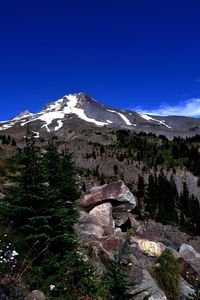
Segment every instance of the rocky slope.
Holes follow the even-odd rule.
[[[193,239],[189,236],[180,232],[179,230],[171,226],[166,226],[152,221],[144,222],[137,222],[134,217],[134,209],[136,205],[136,199],[121,180],[112,183],[97,187],[85,195],[80,200],[81,215],[76,225],[76,230],[80,239],[86,250],[86,255],[93,259],[100,273],[106,268],[108,261],[113,259],[115,251],[120,251],[126,243],[126,249],[123,253],[122,259],[130,278],[139,281],[138,290],[147,288],[148,293],[151,293],[150,300],[159,299],[167,299],[164,292],[158,285],[151,272],[152,267],[156,265],[158,259],[164,250],[169,249],[181,264],[181,278],[179,294],[179,299],[186,299],[188,295],[194,292],[191,285],[191,278],[200,276],[200,266],[199,262],[200,254],[196,251],[200,251],[200,238]],[[145,292],[143,295],[139,295],[136,299],[143,299]]]

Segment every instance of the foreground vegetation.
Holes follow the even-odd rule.
[[[1,300],[23,299],[27,292],[36,289],[42,290],[49,299],[69,300],[86,299],[107,299],[127,299],[128,295],[126,274],[122,266],[118,275],[120,258],[118,256],[118,265],[112,266],[101,278],[95,271],[95,267],[85,254],[79,243],[74,230],[74,224],[78,217],[77,200],[81,194],[75,179],[75,168],[69,155],[64,152],[59,152],[56,142],[52,139],[43,151],[36,146],[33,133],[29,132],[26,138],[26,145],[23,150],[19,150],[16,156],[11,159],[10,165],[12,172],[9,173],[6,195],[0,202],[0,232],[1,236],[0,245],[0,296]],[[112,283],[116,277],[123,279],[116,298]]]
[[[42,290],[49,299],[72,300],[106,300],[133,299],[135,297],[128,292],[135,287],[135,282],[130,282],[122,262],[122,253],[116,253],[114,260],[109,263],[105,274],[97,274],[94,265],[85,254],[74,231],[74,224],[79,215],[77,201],[80,196],[81,191],[75,179],[76,175],[75,168],[68,153],[59,150],[58,142],[52,138],[47,145],[41,149],[36,145],[34,136],[28,131],[25,149],[18,149],[14,140],[9,137],[0,137],[2,141],[1,150],[11,152],[13,157],[5,162],[1,160],[1,180],[6,181],[5,197],[0,201],[0,249],[1,253],[0,262],[0,296],[1,300],[23,299],[27,292],[36,289]],[[187,185],[183,183],[182,193],[178,194],[173,177],[167,178],[161,170],[160,174],[153,172],[146,183],[141,175],[132,189],[138,198],[137,214],[139,218],[144,219],[150,218],[163,223],[177,225],[183,230],[196,235],[200,235],[200,209],[198,199],[189,193]],[[183,166],[192,171],[195,175],[199,175],[199,136],[184,140],[179,138],[169,142],[166,137],[117,131],[117,144],[109,146],[113,152],[118,151],[117,158],[120,162],[128,156],[128,160],[137,160],[145,162],[149,167],[155,167],[159,165],[168,167]],[[159,285],[166,293],[169,299],[175,299],[179,291],[179,268],[172,254],[165,251],[158,261],[159,268],[153,267],[152,274],[157,280]],[[106,151],[105,146],[96,145],[98,150],[91,153],[91,158],[96,159],[97,155],[103,155]],[[102,185],[107,180],[102,174],[98,175],[98,168],[93,175],[98,177]],[[196,286],[196,297],[199,297],[199,286]],[[115,176],[119,172],[116,164],[114,170]],[[82,185],[83,191],[87,188]]]

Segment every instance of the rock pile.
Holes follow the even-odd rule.
[[[139,280],[140,284],[139,288],[149,288],[152,295],[150,298],[151,300],[162,299],[167,299],[165,294],[159,287],[149,272],[148,265],[155,265],[158,258],[165,249],[169,248],[181,265],[181,272],[180,299],[186,299],[188,295],[194,292],[190,285],[189,275],[196,276],[200,276],[200,254],[194,248],[189,245],[183,244],[179,250],[176,244],[173,244],[173,241],[158,232],[145,230],[145,223],[136,221],[132,212],[135,207],[137,202],[134,196],[121,180],[93,188],[92,190],[81,198],[79,203],[81,212],[80,217],[75,226],[78,235],[83,243],[87,243],[95,254],[94,260],[100,271],[106,268],[106,261],[114,258],[115,250],[121,250],[125,243],[129,245],[128,254],[124,259],[124,264],[126,264],[131,278]]]

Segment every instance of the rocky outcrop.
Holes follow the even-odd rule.
[[[181,268],[181,279],[179,299],[183,300],[187,299],[188,295],[194,292],[190,284],[194,278],[200,275],[200,254],[192,246],[185,244],[181,245],[181,241],[188,239],[188,235],[180,232],[177,228],[169,225],[164,225],[151,221],[136,221],[131,210],[136,206],[136,199],[122,181],[115,182],[94,188],[80,199],[81,215],[75,227],[80,238],[88,248],[91,257],[96,265],[98,272],[101,273],[105,271],[110,260],[114,259],[116,251],[121,254],[122,264],[126,267],[127,273],[131,280],[134,280],[140,283],[137,288],[139,292],[144,289],[143,293],[138,295],[136,299],[141,300],[148,294],[151,300],[163,300],[167,299],[165,294],[158,286],[156,282],[148,270],[157,263],[159,257],[166,248],[170,249],[175,258],[180,262]],[[126,232],[129,227],[131,230]],[[137,290],[132,290],[133,293]]]
[[[104,203],[108,202],[112,204],[113,209],[113,213],[112,213],[116,226],[120,226],[126,222],[128,218],[128,213],[135,208],[136,204],[136,199],[125,184],[121,180],[114,182],[92,189],[91,192],[83,196],[80,200],[80,207],[85,210],[89,212],[95,207]]]

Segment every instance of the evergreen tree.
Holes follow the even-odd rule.
[[[52,240],[55,250],[55,252],[57,247],[60,247],[64,252],[67,246],[68,251],[73,248],[73,245],[76,240],[76,237],[74,232],[73,225],[77,218],[78,214],[76,207],[76,201],[80,195],[76,182],[74,178],[75,177],[74,166],[69,155],[64,152],[60,154],[55,143],[50,143],[47,148],[47,151],[43,158],[44,164],[44,168],[46,172],[45,179],[48,184],[47,189],[47,196],[49,204],[47,209],[51,215],[51,219],[50,224],[51,224],[53,237]]]
[[[191,218],[190,216],[191,222],[191,223],[193,226],[192,230],[194,234],[200,234],[200,205],[198,200],[193,194],[190,198],[190,212]]]
[[[139,175],[138,181],[137,184],[137,190],[138,204],[137,208],[139,217],[141,217],[141,210],[144,205],[143,206],[143,202],[145,194],[145,185],[143,177]]]
[[[187,218],[189,215],[189,192],[186,182],[183,182],[183,188],[182,192],[180,196],[180,207],[182,210],[182,211]]]
[[[37,147],[36,148],[34,137],[30,134],[28,134],[26,142],[26,146],[23,150],[19,152],[16,159],[18,163],[22,166],[19,174],[17,174],[15,178],[11,178],[15,181],[15,186],[11,187],[8,192],[7,196],[2,204],[2,213],[4,216],[4,223],[7,223],[7,225],[11,225],[16,230],[20,230],[22,234],[24,234],[26,241],[32,236],[32,230],[27,229],[27,225],[31,227],[30,220],[33,216],[39,217],[41,209],[45,194],[44,178],[44,174],[42,170],[41,158],[40,158]]]
[[[157,181],[157,177],[153,178],[155,177],[151,174],[150,174],[148,182],[147,191],[147,206],[146,208],[149,213],[151,218],[154,218],[156,215],[156,211],[158,204],[158,190]]]
[[[157,217],[157,220],[165,224],[177,222],[178,218],[176,210],[176,201],[177,193],[175,185],[172,178],[171,178],[169,182],[168,179],[161,173],[158,178],[159,199],[158,205],[159,209]]]
[[[144,198],[145,192],[145,186],[144,179],[140,174],[138,179],[137,186],[137,196],[140,198]]]
[[[66,269],[65,258],[73,255],[77,241],[73,226],[78,214],[75,201],[80,196],[77,187],[74,177],[74,167],[69,156],[64,153],[60,154],[55,144],[51,142],[46,149],[46,153],[42,156],[35,144],[34,136],[28,136],[25,148],[20,152],[19,159],[21,166],[20,174],[15,177],[16,185],[10,188],[6,197],[1,205],[1,217],[3,221],[3,225],[9,224],[12,228],[13,232],[21,236],[21,248],[26,255],[34,244],[34,246],[31,251],[32,269],[26,275],[27,283],[33,288],[46,284],[46,280],[52,282],[60,281]]]
[[[109,300],[113,299],[114,300],[126,300],[133,299],[134,295],[136,295],[142,293],[142,291],[138,291],[134,294],[130,294],[129,290],[131,287],[133,291],[134,286],[136,286],[136,282],[132,281],[130,281],[127,274],[122,265],[122,252],[120,251],[116,251],[114,255],[114,259],[110,261],[106,273],[105,271],[105,275],[104,279],[107,292],[106,295],[106,299]]]

